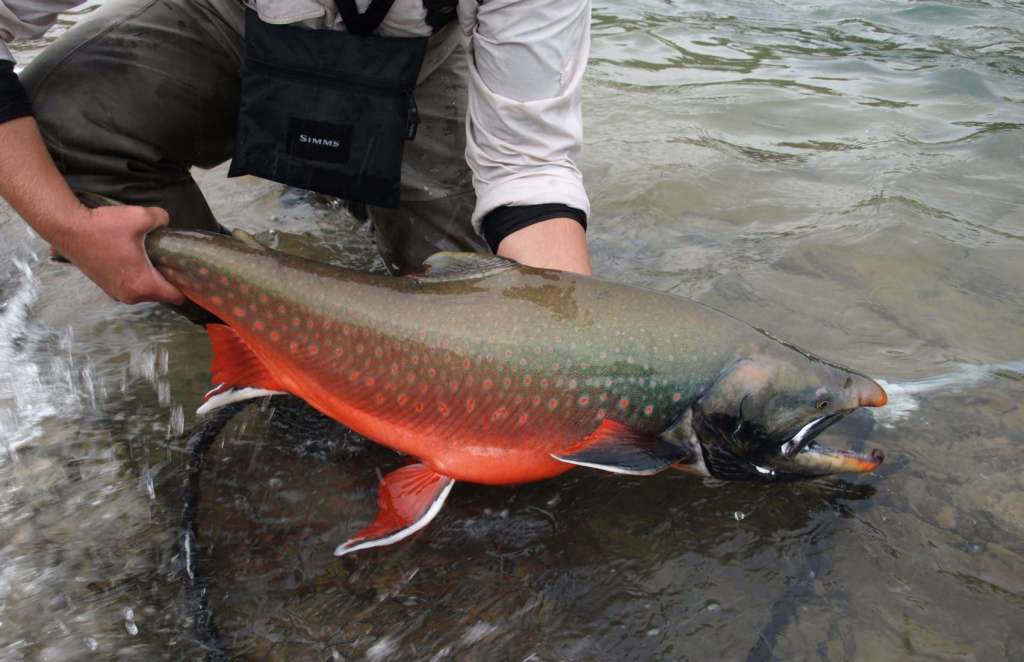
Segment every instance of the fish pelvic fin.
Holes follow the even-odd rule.
[[[213,359],[211,365],[212,383],[217,385],[204,396],[204,404],[197,410],[197,414],[204,414],[223,406],[246,399],[288,393],[269,371],[263,362],[231,327],[223,324],[209,324],[207,330],[213,352]]]
[[[375,520],[346,542],[335,548],[334,555],[339,557],[356,551],[393,544],[407,538],[429,524],[440,511],[455,482],[452,478],[437,473],[422,464],[412,464],[391,472],[382,478],[378,490],[378,512]]]
[[[658,473],[675,463],[688,458],[692,454],[689,448],[666,441],[659,434],[635,430],[619,422],[605,419],[598,428],[580,443],[552,455],[558,461],[620,474],[646,476]]]

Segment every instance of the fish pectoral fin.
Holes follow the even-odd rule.
[[[209,324],[207,330],[213,352],[213,358],[211,366],[212,382],[217,386],[205,395],[203,404],[197,411],[200,415],[231,403],[252,398],[287,393],[283,386],[270,373],[263,362],[231,327],[223,324]]]
[[[425,273],[411,276],[418,281],[446,281],[473,280],[508,270],[520,266],[517,262],[502,257],[468,252],[439,252],[430,256],[424,263]]]
[[[595,431],[580,443],[552,455],[554,459],[571,464],[598,469],[614,473],[630,475],[652,475],[665,469],[674,463],[689,456],[689,449],[667,441],[657,434],[635,430],[621,423],[605,419]]]
[[[406,538],[423,528],[439,513],[455,482],[452,478],[437,473],[422,464],[412,464],[391,472],[381,479],[378,494],[378,512],[375,521],[333,551],[336,556],[342,556],[360,550],[393,544]]]

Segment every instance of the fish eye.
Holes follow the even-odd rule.
[[[816,409],[823,410],[829,407],[831,403],[826,397],[817,401],[816,405]]]

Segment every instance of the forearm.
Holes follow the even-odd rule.
[[[0,124],[0,142],[4,147],[0,152],[0,195],[47,241],[60,251],[66,250],[76,227],[83,223],[88,212],[75,196],[54,164],[46,148],[34,119],[30,117],[23,117]]]
[[[512,259],[529,266],[567,271],[588,275],[592,273],[587,247],[585,230],[577,220],[572,218],[554,218],[530,225],[509,235],[502,240],[496,251],[498,255]]]

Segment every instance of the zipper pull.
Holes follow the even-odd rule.
[[[413,90],[410,89],[405,91],[407,102],[407,129],[406,140],[414,140],[416,136],[419,122],[419,116]]]

